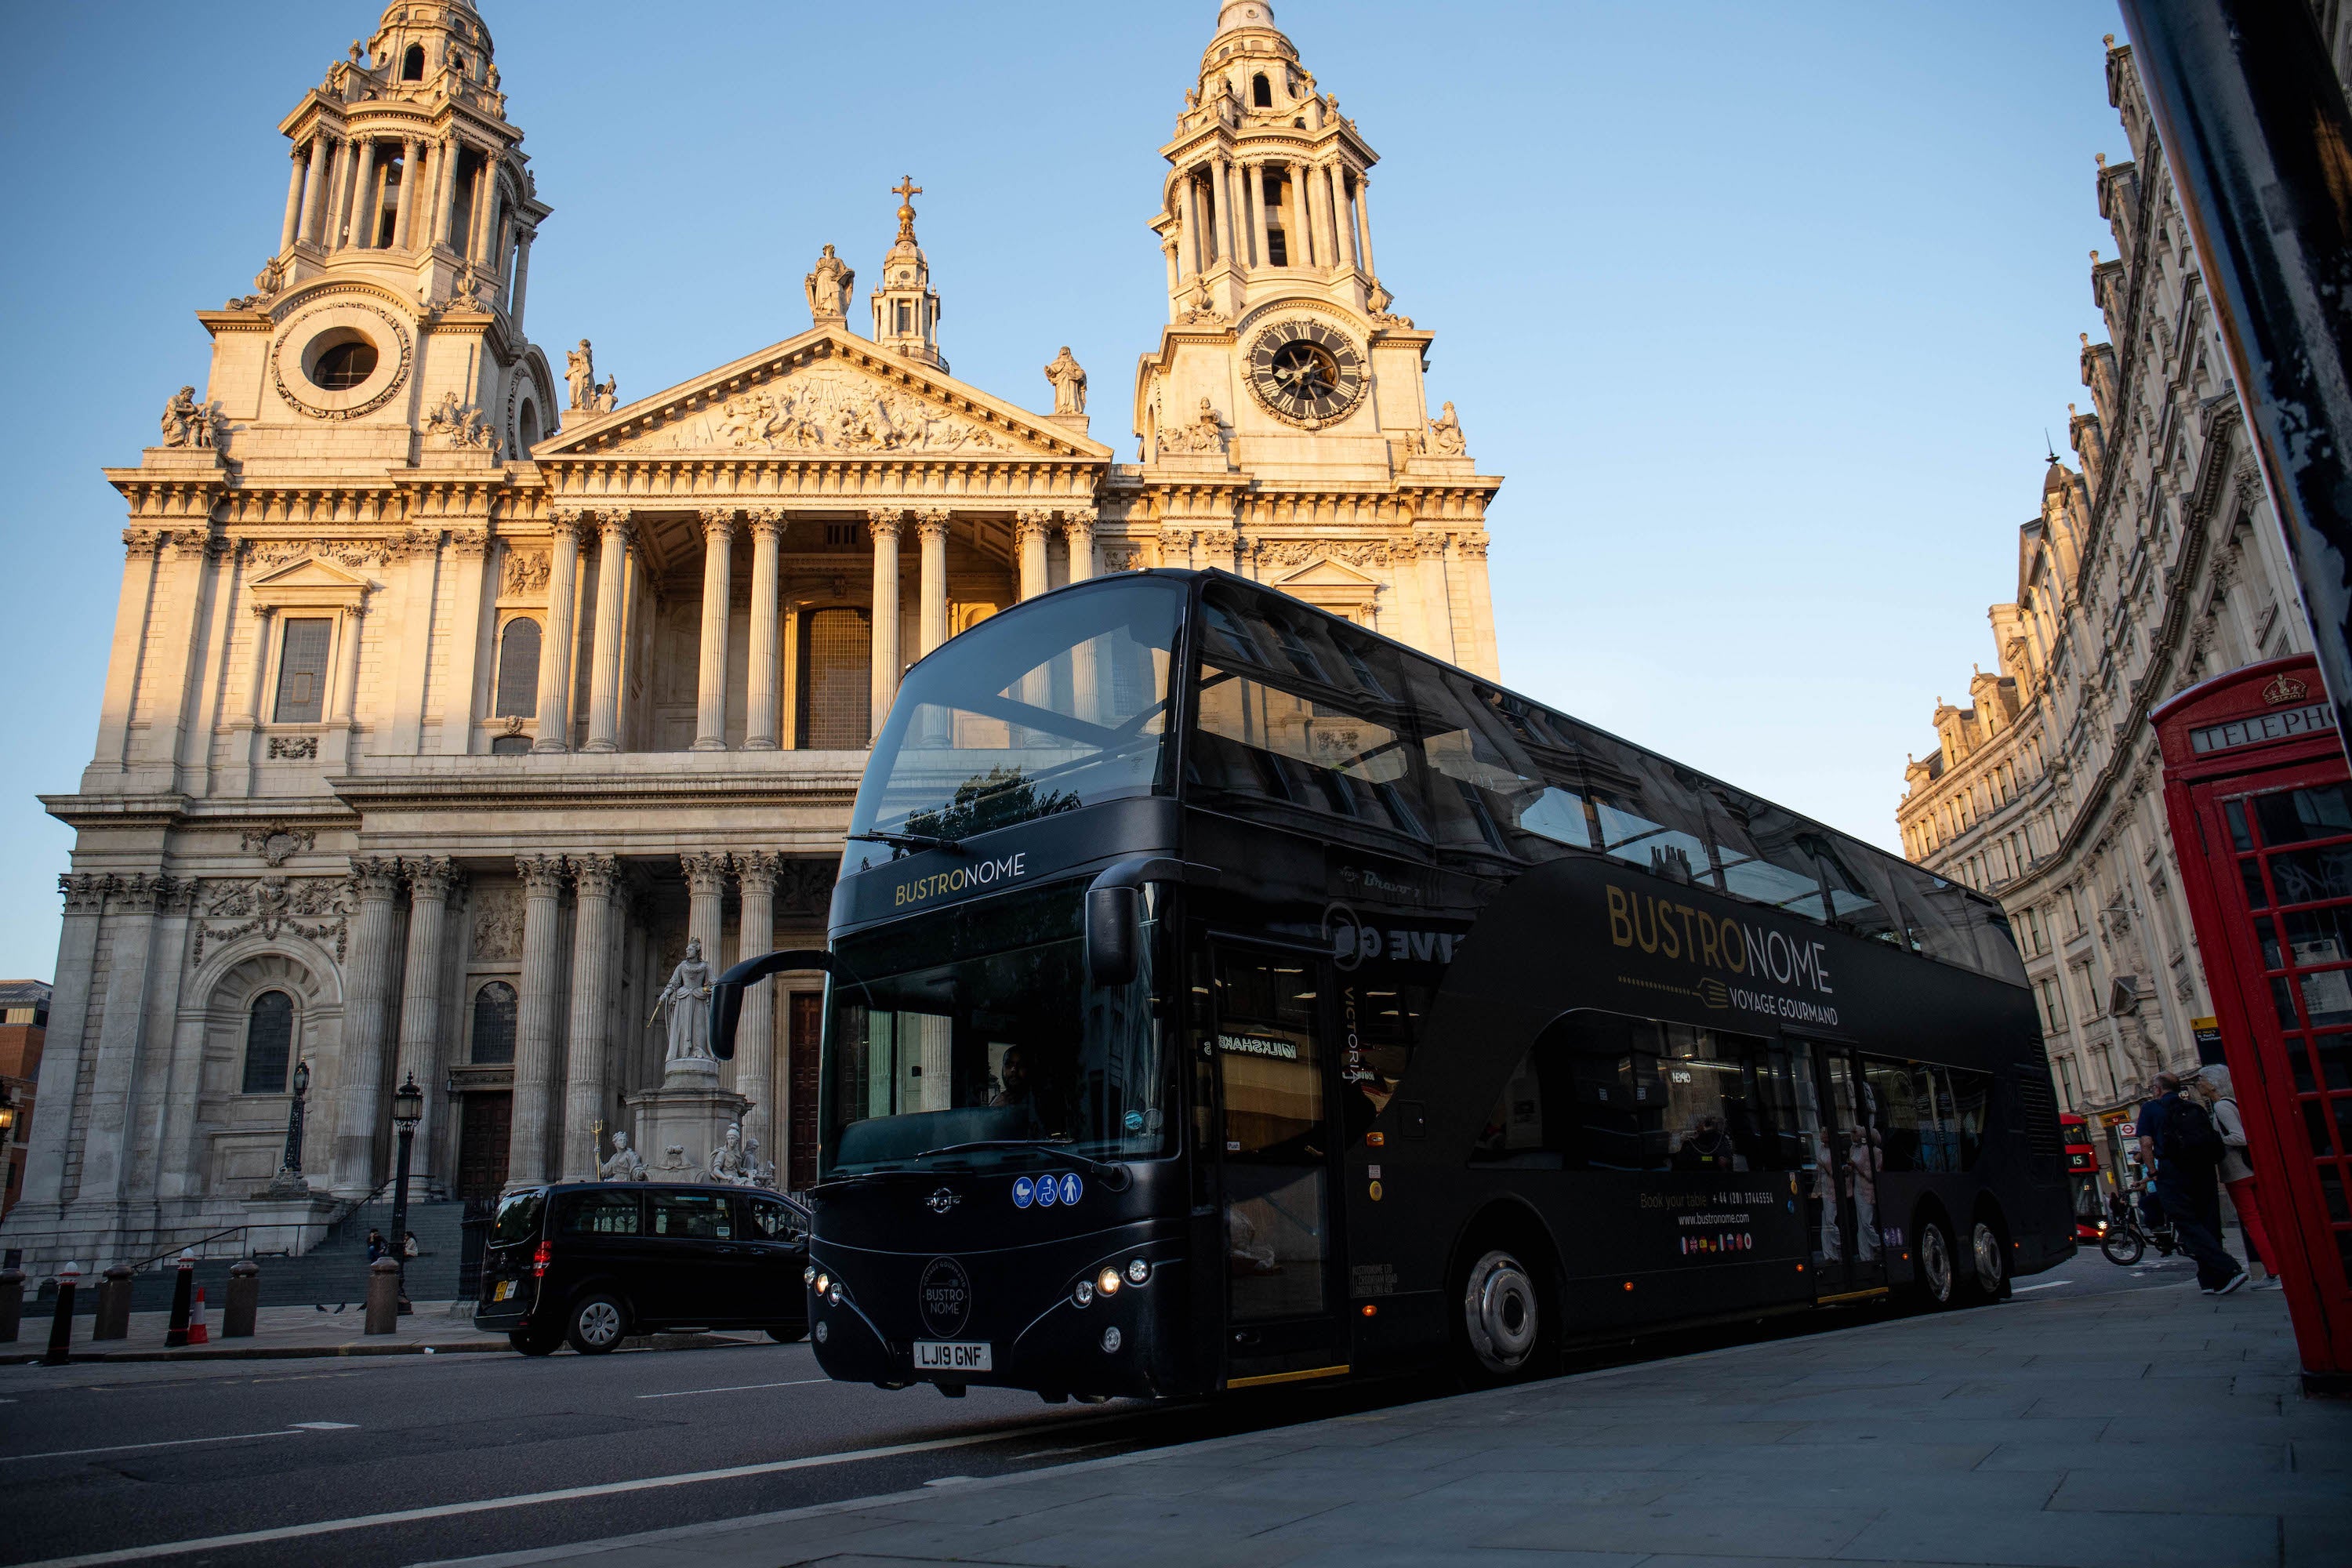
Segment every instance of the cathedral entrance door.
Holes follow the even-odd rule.
[[[507,1181],[513,1100],[511,1091],[467,1093],[464,1098],[458,1163],[458,1197],[495,1199]]]

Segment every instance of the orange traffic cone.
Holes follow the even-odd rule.
[[[195,1291],[188,1331],[187,1342],[192,1345],[209,1343],[209,1337],[205,1316],[204,1289],[200,1285]]]

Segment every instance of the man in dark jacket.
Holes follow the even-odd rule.
[[[2155,1142],[2157,1163],[2155,1185],[2160,1204],[2187,1251],[2195,1258],[2200,1289],[2207,1294],[2228,1295],[2248,1283],[2249,1273],[2221,1244],[2220,1191],[2216,1174],[2223,1150],[2221,1135],[2202,1105],[2180,1097],[2179,1079],[2168,1072],[2159,1076],[2161,1093],[2154,1107],[2160,1110]]]

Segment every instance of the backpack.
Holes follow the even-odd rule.
[[[2212,1117],[2203,1106],[2185,1098],[2178,1098],[2167,1109],[2160,1156],[2166,1163],[2176,1163],[2186,1168],[2211,1169],[2221,1164],[2227,1148]]]

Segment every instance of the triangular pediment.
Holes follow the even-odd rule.
[[[1108,461],[1111,449],[1025,410],[838,328],[824,326],[604,415],[583,416],[531,454],[539,463],[615,458],[936,459],[980,460],[1054,458]]]
[[[1325,557],[1276,580],[1275,585],[1286,591],[1295,592],[1303,588],[1349,589],[1371,589],[1380,586],[1378,581],[1353,568],[1328,557]]]
[[[371,586],[369,580],[314,556],[307,556],[278,568],[257,574],[251,582],[251,588],[278,591],[315,590],[361,592]]]

